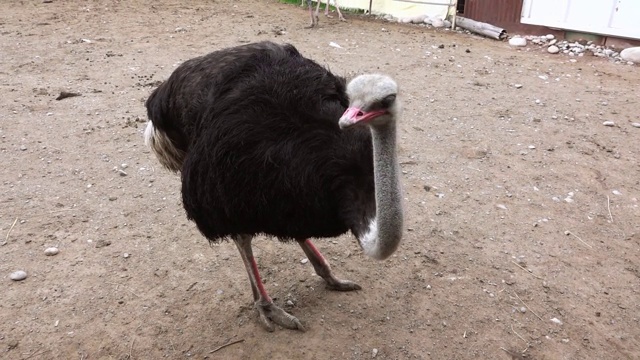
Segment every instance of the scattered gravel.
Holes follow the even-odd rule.
[[[540,36],[525,35],[515,35],[509,39],[509,44],[513,46],[527,46],[528,43],[541,48],[546,48],[546,51],[552,54],[562,54],[573,57],[593,56],[607,58],[617,63],[632,65],[640,63],[640,47],[633,48],[629,48],[619,51],[614,47],[603,46],[594,44],[592,41],[579,41],[557,40],[552,34]],[[573,63],[577,60],[571,59]]]

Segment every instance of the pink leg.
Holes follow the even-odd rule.
[[[338,0],[335,0],[335,5],[337,12],[339,16],[339,20],[343,21],[347,21],[346,20],[343,16],[341,12],[339,7]],[[328,8],[328,5],[327,6]]]
[[[298,241],[301,247],[312,264],[317,274],[323,278],[327,282],[327,287],[333,290],[344,291],[360,290],[362,288],[357,284],[347,280],[342,280],[335,277],[332,272],[329,264],[311,241],[310,239]]]
[[[274,323],[290,329],[305,330],[299,320],[286,312],[274,304],[265,289],[260,277],[258,267],[253,256],[251,245],[252,237],[245,235],[232,237],[239,251],[248,274],[252,289],[254,300],[254,306],[258,312],[261,323],[269,332],[274,330]]]

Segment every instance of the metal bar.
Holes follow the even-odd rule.
[[[453,15],[451,21],[451,29],[454,30],[455,30],[456,26],[457,8],[457,6],[458,0],[453,0],[453,6],[454,10]]]

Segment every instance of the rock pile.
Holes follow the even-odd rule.
[[[630,65],[635,63],[620,55],[622,54],[615,49],[616,48],[597,45],[590,41],[584,42],[561,40],[556,39],[554,35],[548,34],[550,35],[536,36],[514,36],[510,39],[518,39],[522,38],[527,40],[531,44],[541,47],[546,47],[548,52],[552,54],[560,53],[565,55],[578,57],[589,56],[594,56],[611,59],[617,63],[626,63]]]

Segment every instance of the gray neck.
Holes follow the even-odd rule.
[[[379,260],[385,259],[395,252],[402,238],[403,226],[403,220],[402,197],[399,176],[399,167],[396,154],[396,130],[395,121],[382,125],[371,125],[371,131],[373,140],[374,160],[374,170],[376,213],[375,219],[371,221],[368,231],[359,239],[365,254]]]

